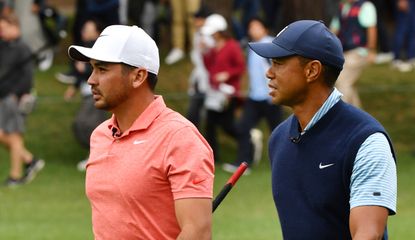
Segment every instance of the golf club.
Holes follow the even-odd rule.
[[[247,169],[248,165],[246,162],[242,162],[238,168],[232,175],[224,186],[220,192],[216,197],[213,202],[212,207],[212,213],[213,213],[226,196],[232,188],[236,183],[240,177],[244,172]]]

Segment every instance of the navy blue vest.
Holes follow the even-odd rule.
[[[349,12],[347,16],[342,16],[341,12],[343,8],[343,4],[340,5],[339,14],[340,26],[340,30],[338,36],[343,46],[344,51],[350,50],[359,47],[366,47],[367,43],[367,34],[366,29],[361,26],[358,20],[358,16],[360,12],[361,7],[365,0],[360,0],[353,3]]]
[[[291,116],[277,127],[272,133],[269,143],[269,153],[272,171],[272,188],[274,200],[277,208],[284,239],[351,239],[349,227],[349,219],[350,207],[349,202],[350,194],[350,180],[355,157],[361,145],[367,137],[376,132],[386,133],[381,124],[368,114],[340,100],[308,131],[299,138],[299,123],[295,116]],[[388,136],[389,144],[392,146]]]

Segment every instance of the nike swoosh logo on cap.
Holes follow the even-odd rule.
[[[319,169],[323,169],[334,165],[335,163],[328,164],[324,165],[321,163],[319,165]]]

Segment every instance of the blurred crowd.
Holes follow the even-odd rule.
[[[12,23],[20,29],[15,39],[6,39],[5,28],[0,28],[1,45],[19,40],[31,51],[24,59],[17,59],[13,65],[0,58],[0,85],[5,81],[6,74],[19,72],[22,66],[29,66],[30,75],[33,69],[48,70],[52,64],[54,55],[61,39],[70,36],[73,44],[91,47],[105,26],[116,24],[136,25],[144,29],[166,52],[163,64],[173,65],[189,57],[194,67],[189,76],[189,105],[187,116],[203,133],[214,151],[216,161],[221,163],[225,171],[234,172],[241,162],[247,162],[251,168],[261,159],[263,134],[256,126],[264,117],[271,131],[282,119],[282,111],[280,107],[271,104],[265,74],[271,64],[247,49],[247,43],[253,41],[269,41],[290,22],[301,19],[321,19],[342,39],[346,60],[344,74],[338,82],[338,88],[343,92],[345,100],[357,106],[361,105],[354,85],[365,66],[371,63],[382,64],[389,63],[391,68],[401,72],[411,72],[415,66],[415,0],[320,0],[316,1],[300,0],[235,0],[219,1],[197,0],[74,0],[74,14],[72,28],[68,28],[69,16],[65,16],[58,1],[36,0],[0,0],[1,21],[10,22],[10,16],[15,16],[16,21]],[[89,148],[89,135],[95,127],[107,117],[104,113],[94,108],[87,80],[91,70],[89,64],[68,60],[68,70],[56,74],[56,80],[69,85],[63,96],[67,100],[72,99],[77,91],[81,93],[82,103],[73,123],[74,134],[85,148]],[[220,127],[238,143],[234,161],[228,162],[221,160],[217,132]],[[31,76],[18,81],[27,82],[29,87],[22,93],[17,94],[16,108],[26,95],[35,99]],[[12,166],[26,163],[26,169],[37,159],[29,153],[17,159]],[[16,167],[11,173],[14,180],[23,179],[30,169],[22,173],[21,167]],[[1,137],[5,139],[2,144],[12,144],[6,139],[10,133],[0,126]],[[15,129],[20,137],[19,144],[23,143],[23,130]],[[5,96],[16,95],[16,91],[12,86]],[[244,76],[248,79],[248,89],[242,89]],[[78,164],[79,169],[83,170],[87,159]]]

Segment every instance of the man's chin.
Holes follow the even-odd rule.
[[[271,102],[276,105],[281,105],[281,99],[275,96],[271,96]]]
[[[94,104],[95,108],[102,110],[108,110],[109,107],[104,103],[100,102],[101,101],[96,101]]]

